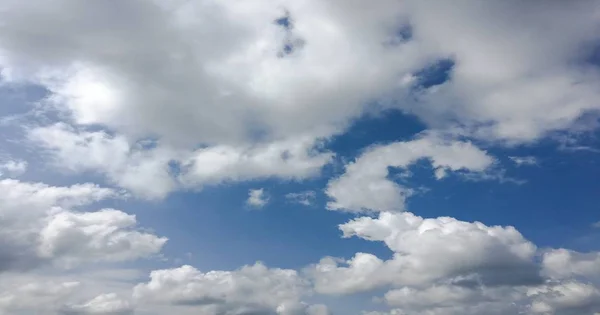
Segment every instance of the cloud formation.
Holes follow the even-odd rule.
[[[63,268],[70,268],[85,262],[91,263],[96,262],[126,261],[150,256],[159,252],[168,239],[148,233],[138,231],[135,226],[136,222],[135,216],[113,209],[105,209],[94,212],[78,211],[79,208],[107,198],[121,197],[117,191],[91,184],[83,184],[66,187],[50,186],[40,183],[23,182],[11,179],[0,180],[0,266],[0,272],[33,269],[49,263]]]
[[[328,210],[335,210],[351,212],[405,211],[405,200],[413,193],[412,189],[400,185],[388,178],[389,174],[389,167],[405,169],[420,160],[427,159],[435,170],[434,174],[437,179],[442,179],[449,172],[463,171],[468,172],[482,172],[491,167],[496,160],[485,152],[469,142],[451,140],[447,140],[439,135],[433,133],[422,135],[413,140],[393,143],[369,148],[353,162],[346,165],[344,174],[328,183],[326,193],[332,199],[327,205]]]

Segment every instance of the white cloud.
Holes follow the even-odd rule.
[[[355,236],[372,241],[382,241],[395,253],[392,259],[384,261],[371,254],[357,253],[355,257],[341,265],[331,258],[324,259],[309,271],[314,280],[317,292],[332,294],[344,294],[369,290],[390,285],[401,286],[421,286],[443,281],[462,283],[480,283],[488,286],[534,284],[542,281],[534,261],[537,246],[526,240],[514,227],[488,226],[478,222],[470,223],[447,217],[424,219],[409,213],[391,213],[383,212],[377,218],[361,217],[339,226],[345,237]]]
[[[259,188],[261,189],[250,189],[248,195],[248,199],[246,200],[246,204],[252,207],[257,208],[262,208],[269,202],[270,198],[263,188]]]
[[[220,146],[210,147],[193,152],[189,158],[183,162],[184,173],[179,177],[185,187],[195,187],[210,184],[217,184],[223,182],[234,182],[261,178],[278,177],[286,179],[306,179],[320,174],[321,168],[332,160],[334,153],[324,152],[315,148],[316,143],[309,138],[298,138],[289,140],[274,142],[268,144],[248,147],[244,146],[240,147]]]
[[[385,303],[395,308],[395,311],[401,314],[430,315],[469,315],[488,314],[492,315],[513,314],[523,314],[521,307],[517,304],[521,302],[520,298],[524,296],[524,292],[521,288],[503,287],[494,288],[480,287],[472,287],[442,284],[440,284],[420,289],[417,288],[405,287],[387,292],[384,297]]]
[[[313,279],[316,291],[323,294],[343,295],[389,288],[381,300],[393,308],[388,312],[365,312],[365,314],[407,315],[548,314],[560,315],[591,314],[600,311],[600,252],[581,253],[564,249],[539,250],[513,227],[487,226],[478,222],[470,223],[447,217],[424,219],[407,212],[401,213],[382,212],[378,218],[360,217],[339,226],[345,237],[357,236],[366,240],[383,242],[395,253],[391,259],[384,260],[367,253],[358,253],[348,261],[328,257],[307,269],[308,275]]]
[[[316,192],[314,191],[306,191],[302,192],[294,193],[289,193],[285,195],[285,197],[289,202],[301,204],[307,206],[308,206],[312,205],[315,201],[316,196]]]
[[[314,148],[315,144],[311,139],[296,139],[255,146],[213,146],[194,151],[174,149],[160,143],[149,143],[154,146],[146,149],[143,142],[132,143],[122,136],[111,136],[104,132],[94,132],[78,131],[66,124],[56,124],[51,126],[29,129],[29,139],[47,149],[50,154],[55,167],[77,172],[86,171],[94,171],[105,175],[112,182],[131,191],[138,196],[148,198],[162,198],[175,189],[198,189],[205,185],[213,185],[225,182],[233,182],[259,178],[277,177],[289,179],[300,179],[318,175],[322,166],[330,162],[333,156],[331,152],[323,152]],[[171,165],[177,165],[177,169],[173,169]]]
[[[517,165],[515,166],[520,166],[537,165],[538,163],[538,159],[532,156],[509,156],[509,159]]]
[[[425,134],[412,141],[394,143],[370,148],[353,162],[346,165],[345,172],[342,176],[329,182],[325,193],[332,199],[327,205],[328,209],[352,212],[375,211],[405,211],[405,199],[414,192],[410,189],[402,186],[387,178],[389,174],[388,167],[405,168],[421,159],[428,159],[435,170],[436,178],[442,179],[448,171],[461,171],[481,172],[493,165],[495,159],[469,142],[446,140],[435,134]]]
[[[30,283],[13,286],[9,291],[0,291],[0,311],[3,314],[17,314],[24,309],[36,309],[48,312],[52,305],[63,301],[79,287],[79,282],[71,282],[55,283],[47,282],[43,283],[37,282]]]
[[[62,313],[70,315],[126,315],[133,314],[134,309],[132,304],[128,301],[120,298],[117,294],[113,293],[105,294],[97,296],[90,300],[82,304],[67,305],[62,308]]]
[[[556,279],[568,279],[574,277],[584,277],[587,279],[593,279],[600,280],[600,252],[581,253],[564,249],[555,249],[544,253],[542,259],[543,271],[549,276]]]
[[[28,163],[26,161],[20,160],[6,160],[4,161],[0,161],[0,176],[2,176],[6,173],[8,176],[13,177],[17,177],[21,175],[26,172]]]
[[[534,2],[524,4],[517,1],[498,3],[476,1],[476,5],[469,1],[458,4],[451,4],[440,1],[425,3],[421,1],[412,1],[407,5],[413,28],[413,36],[419,39],[424,46],[456,61],[450,81],[435,90],[424,94],[421,101],[414,104],[414,110],[433,125],[442,125],[455,118],[475,130],[476,135],[488,139],[501,139],[513,142],[535,140],[550,131],[569,128],[584,113],[597,111],[599,105],[591,100],[598,97],[599,74],[594,70],[588,70],[583,64],[590,47],[588,43],[598,40],[598,35],[592,30],[598,27],[596,1],[570,2],[556,1],[541,8]],[[567,27],[557,27],[557,20],[566,21],[578,20]],[[461,34],[459,40],[455,34]]]
[[[102,261],[109,262],[133,260],[140,257],[147,257],[158,253],[166,242],[167,238],[156,236],[152,234],[140,232],[133,229],[136,223],[135,215],[129,215],[121,211],[112,209],[104,209],[96,212],[78,213],[62,211],[50,217],[46,225],[40,233],[40,242],[38,250],[39,255],[44,258],[56,260],[61,264],[67,266],[79,265],[83,262],[93,262]]]
[[[83,184],[66,187],[49,186],[41,183],[29,183],[10,179],[0,180],[0,272],[14,270],[25,270],[51,263],[63,267],[72,267],[83,262],[106,262],[131,260],[152,255],[159,251],[167,240],[151,234],[136,231],[135,226],[136,222],[135,217],[113,209],[94,212],[79,212],[77,208],[108,198],[120,197],[119,192],[91,184]]]
[[[212,271],[203,273],[190,266],[184,266],[174,269],[156,270],[151,273],[149,282],[138,284],[133,291],[133,295],[139,305],[177,305],[181,312],[192,308],[196,313],[217,314],[280,314],[285,315],[316,314],[323,314],[323,306],[311,307],[301,302],[301,298],[309,292],[309,284],[299,276],[296,271],[285,269],[270,269],[262,264],[258,263],[233,271]]]
[[[600,228],[600,221],[594,223],[593,222],[592,227],[596,228]]]
[[[593,314],[600,311],[600,291],[592,285],[575,281],[568,281],[560,283],[551,284],[529,290],[528,294],[533,300],[530,309],[532,314],[555,314],[559,315],[582,314]]]
[[[66,124],[60,123],[51,126],[36,128],[29,130],[29,139],[48,149],[52,159],[53,165],[59,169],[65,169],[77,172],[88,171],[95,171],[105,174],[109,180],[141,196],[151,198],[158,198],[163,197],[175,187],[175,183],[169,172],[168,164],[173,154],[159,148],[144,150],[140,143],[131,145],[124,136],[111,136],[104,132],[79,132]]]
[[[358,2],[342,5],[334,1],[304,1],[280,0],[268,5],[258,0],[246,1],[241,7],[237,1],[214,2],[203,0],[166,3],[157,1],[111,4],[81,4],[72,0],[57,0],[35,5],[16,0],[6,0],[0,17],[6,26],[0,34],[3,76],[6,80],[35,82],[43,85],[52,93],[47,104],[62,110],[77,124],[104,126],[133,138],[155,136],[176,146],[232,145],[259,140],[273,141],[299,136],[330,136],[344,130],[351,120],[365,111],[372,100],[382,100],[383,108],[395,106],[415,114],[433,128],[443,129],[458,125],[470,135],[516,142],[536,140],[551,131],[568,129],[578,124],[580,116],[598,111],[600,73],[583,65],[597,36],[598,21],[595,1],[556,1],[541,9],[534,3],[523,4],[513,0],[501,3],[478,1],[450,5],[443,2],[406,1],[401,4],[388,0],[368,5]],[[447,57],[455,61],[449,81],[434,89],[415,91],[421,68]],[[284,16],[287,11],[294,27],[285,29],[273,21]],[[412,37],[399,41],[398,29],[410,27]],[[295,44],[290,53],[282,55],[285,45]],[[37,33],[49,39],[42,48]],[[108,19],[114,27],[105,27]]]
[[[125,313],[118,313],[117,308],[124,310],[127,303],[132,304],[127,301],[131,294],[132,280],[138,280],[139,272],[135,270],[125,270],[112,267],[108,269],[82,269],[65,273],[47,269],[42,269],[26,273],[20,272],[5,272],[0,279],[0,314],[12,315],[29,314],[45,314],[60,315],[71,314],[90,315],[94,314],[115,315],[120,315]],[[106,294],[103,292],[119,292]],[[111,309],[116,312],[111,313]]]

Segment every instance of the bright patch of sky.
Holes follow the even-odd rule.
[[[600,112],[600,2],[596,0],[568,1],[348,1],[157,1],[84,2],[73,0],[30,1],[0,0],[0,218],[0,315],[65,314],[339,315],[600,314],[599,116]]]

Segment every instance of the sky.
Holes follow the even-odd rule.
[[[363,0],[140,0],[106,1],[52,0],[0,0],[0,257],[0,315],[493,315],[599,315],[600,309],[600,1]]]

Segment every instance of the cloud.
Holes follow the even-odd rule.
[[[191,266],[184,266],[177,268],[151,271],[149,283],[139,283],[133,290],[133,295],[138,303],[146,305],[175,305],[181,312],[191,308],[197,312],[215,314],[271,314],[294,315],[307,314],[312,315],[328,314],[322,306],[310,306],[301,302],[301,297],[310,292],[309,283],[300,277],[296,271],[285,269],[271,269],[260,263],[256,263],[233,271],[212,271],[203,273]]]
[[[382,212],[378,218],[361,217],[339,226],[345,237],[355,236],[371,241],[382,241],[394,254],[392,259],[384,261],[371,254],[358,253],[350,260],[340,265],[338,261],[328,258],[315,265],[311,271],[318,292],[333,294],[344,294],[369,290],[390,285],[401,286],[421,286],[443,281],[466,283],[480,283],[488,286],[536,284],[542,281],[538,268],[534,263],[536,252],[536,246],[527,240],[514,227],[488,226],[478,222],[466,222],[447,217],[424,219],[409,213],[394,213]]]
[[[530,290],[528,293],[533,299],[531,306],[531,313],[536,314],[556,314],[560,315],[581,314],[593,314],[600,311],[600,291],[592,285],[575,281],[567,281],[562,283],[552,284]]]
[[[63,307],[61,312],[67,315],[126,315],[133,314],[134,309],[129,301],[119,298],[117,294],[111,293],[100,295],[82,304],[68,305]]]
[[[301,204],[307,206],[308,206],[312,205],[315,201],[316,196],[316,192],[314,191],[306,191],[302,192],[294,193],[289,193],[285,195],[285,197],[289,202]]]
[[[297,136],[326,137],[342,132],[352,120],[371,108],[371,100],[381,101],[380,109],[395,107],[414,114],[434,129],[460,128],[468,134],[488,140],[515,142],[533,141],[553,131],[575,128],[583,115],[596,113],[600,73],[584,65],[599,37],[596,31],[598,23],[594,0],[576,2],[555,1],[540,9],[537,3],[505,2],[501,4],[479,1],[450,5],[438,0],[432,3],[383,1],[370,6],[357,2],[342,7],[335,2],[279,0],[271,6],[257,0],[248,1],[241,7],[234,1],[211,2],[203,0],[165,4],[157,1],[111,4],[80,4],[72,0],[56,0],[36,6],[15,0],[6,0],[1,18],[6,26],[0,34],[3,76],[8,82],[32,82],[44,86],[50,93],[45,105],[62,111],[75,124],[102,126],[131,138],[155,136],[173,145],[191,147],[199,145],[237,145],[248,142],[281,140]],[[450,65],[441,80],[423,76],[436,76],[428,69],[445,62]],[[558,28],[556,21],[578,21]],[[283,18],[293,22],[287,26],[274,22]],[[37,33],[49,39],[42,48]]]
[[[493,174],[494,158],[472,143],[512,145],[535,142],[551,134],[597,128],[600,71],[588,64],[600,38],[597,0],[567,1],[465,1],[461,2],[381,0],[376,3],[325,0],[229,1],[94,1],[62,0],[38,1],[4,0],[0,12],[0,63],[2,84],[25,89],[34,86],[45,93],[25,121],[5,120],[4,126],[22,122],[29,140],[39,145],[54,170],[103,175],[107,182],[146,199],[162,199],[174,190],[198,190],[205,186],[276,177],[295,180],[317,176],[335,155],[323,146],[367,112],[377,114],[392,108],[414,116],[431,131],[412,140],[371,147],[326,186],[330,210],[380,213],[377,218],[361,217],[340,226],[345,235],[385,243],[395,256],[385,260],[369,253],[358,253],[348,261],[328,257],[311,267],[317,292],[339,294],[391,287],[384,299],[396,309],[389,313],[461,314],[502,313],[494,302],[516,303],[531,313],[579,314],[597,312],[596,254],[558,250],[541,252],[513,228],[461,221],[448,217],[425,219],[406,212],[405,199],[415,192],[388,179],[388,168],[406,168],[424,158],[432,163],[432,175],[440,181],[456,172],[469,178],[506,180],[501,172]],[[88,183],[63,187],[4,179],[0,180],[0,270],[3,276],[12,272],[99,262],[111,263],[152,256],[161,249],[166,239],[137,229],[135,216],[113,209],[94,211],[83,209],[100,200],[123,197],[122,192]],[[137,296],[153,307],[197,308],[213,314],[325,314],[327,309],[302,303],[301,297],[311,291],[294,270],[270,269],[259,264],[234,271],[200,272],[191,266],[154,272],[149,282],[136,287]],[[119,310],[128,300],[102,292],[64,304],[71,291],[67,280],[44,283],[7,285],[0,297],[0,306],[12,312],[31,306],[44,313],[58,305],[69,305],[72,311]],[[15,177],[26,169],[25,165],[1,163],[2,172]],[[521,291],[524,286],[536,286],[527,299]],[[569,141],[569,147],[583,148]]]
[[[78,208],[108,198],[121,198],[120,194],[114,190],[91,184],[79,184],[68,187],[50,186],[40,183],[23,182],[11,179],[6,179],[0,181],[0,248],[0,272],[34,269],[47,264],[68,268],[84,263],[124,261],[150,256],[160,251],[167,239],[147,233],[140,232],[135,229],[136,217],[115,209],[106,209],[94,212],[80,212]]]
[[[538,164],[538,160],[535,157],[531,156],[521,156],[523,157],[515,156],[509,156],[509,159],[517,165],[515,166],[521,166],[536,165]]]
[[[13,272],[3,273],[0,282],[0,313],[9,315],[26,314],[47,314],[58,315],[71,314],[90,315],[94,314],[115,315],[125,314],[126,305],[133,306],[128,301],[131,295],[132,280],[138,281],[139,271],[109,267],[105,269],[85,269],[73,270],[67,273],[59,272],[46,268],[25,273],[21,272]],[[118,292],[107,294],[104,292]]]
[[[20,160],[6,160],[4,161],[0,161],[0,176],[3,176],[5,172],[8,176],[13,177],[18,177],[24,173],[26,172],[28,163],[26,161]]]
[[[226,182],[236,182],[254,179],[276,177],[287,179],[301,180],[319,175],[322,167],[332,161],[334,153],[314,148],[318,144],[307,138],[298,138],[289,140],[274,142],[262,145],[248,147],[244,146],[240,147],[216,146],[198,150],[182,163],[184,173],[179,177],[185,187],[197,187],[202,185],[215,184]]]
[[[246,204],[252,207],[257,208],[262,208],[269,202],[270,198],[263,188],[259,188],[261,189],[250,189],[248,194],[248,198],[246,202]]]
[[[317,175],[322,167],[331,161],[333,154],[314,149],[315,144],[309,139],[298,139],[255,146],[213,146],[192,151],[188,150],[178,150],[158,142],[139,141],[132,143],[123,136],[113,136],[101,131],[92,132],[77,130],[63,123],[59,123],[50,126],[33,128],[28,131],[29,140],[45,148],[56,168],[76,172],[93,171],[105,175],[111,182],[129,190],[137,196],[150,199],[164,198],[168,193],[178,189],[198,189],[206,185],[213,185],[225,182],[234,182],[259,178],[278,177],[288,179],[302,179]]]
[[[441,179],[450,171],[458,171],[481,172],[493,165],[495,159],[469,142],[446,140],[435,134],[427,133],[411,141],[397,142],[391,144],[371,147],[364,152],[353,162],[346,165],[344,174],[328,183],[325,193],[332,199],[327,205],[327,209],[351,212],[378,211],[405,211],[405,199],[411,195],[413,191],[394,182],[388,178],[390,167],[401,168],[406,168],[422,159],[428,159],[435,170],[436,178]]]
[[[10,290],[0,290],[0,311],[4,314],[19,314],[19,311],[26,309],[37,309],[46,312],[50,311],[51,305],[63,303],[81,284],[77,282],[31,282],[27,283],[14,283]]]
[[[549,276],[555,279],[567,279],[575,277],[583,277],[586,279],[593,279],[600,280],[600,252],[581,253],[564,249],[553,249],[555,250],[550,250],[543,254],[542,259],[543,271]]]
[[[417,288],[405,287],[387,292],[384,297],[384,301],[400,314],[437,315],[467,315],[488,314],[492,315],[511,314],[523,314],[521,308],[519,298],[515,298],[515,295],[525,296],[521,289],[501,287],[492,288],[482,287],[468,287],[456,285],[440,284],[419,289]]]
[[[78,265],[84,262],[95,262],[100,261],[109,262],[133,260],[137,258],[150,256],[159,252],[168,239],[151,234],[140,232],[133,229],[136,223],[135,216],[113,209],[103,209],[95,212],[79,213],[62,211],[49,217],[47,224],[40,233],[40,242],[38,250],[39,255],[43,258],[57,260],[63,265],[67,266]]]
[[[339,226],[345,238],[355,236],[366,240],[383,242],[394,253],[392,259],[384,260],[370,253],[357,253],[349,260],[327,257],[306,269],[307,275],[313,280],[317,293],[333,295],[344,295],[388,289],[381,300],[392,308],[389,312],[365,312],[365,314],[414,315],[513,314],[555,314],[559,315],[590,314],[600,311],[600,252],[581,253],[560,248],[539,250],[513,227],[487,226],[478,222],[466,222],[447,217],[424,219],[408,212],[398,213],[381,212],[377,218],[359,217]]]

